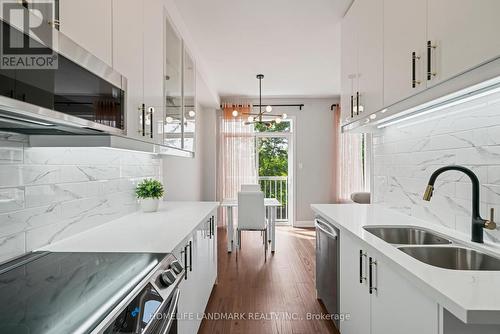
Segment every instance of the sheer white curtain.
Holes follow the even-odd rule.
[[[256,158],[255,146],[254,125],[243,124],[252,107],[248,106],[226,106],[222,111],[219,124],[219,157],[218,198],[220,202],[227,199],[236,199],[242,184],[252,184],[257,183]],[[238,111],[238,116],[234,118],[232,114],[233,110]]]
[[[350,198],[351,194],[355,192],[368,191],[369,186],[366,181],[366,165],[367,161],[366,156],[365,138],[362,134],[354,133],[342,133],[340,127],[340,108],[337,107],[335,114],[336,140],[337,146],[335,152],[336,165],[337,165],[335,178],[336,190],[335,198],[337,203],[342,203],[351,202]]]

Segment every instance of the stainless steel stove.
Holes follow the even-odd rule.
[[[173,255],[153,253],[59,253],[42,252],[33,253],[0,266],[0,334],[97,333],[113,334],[126,333],[143,333],[168,334],[177,332],[176,315],[179,292],[178,286],[184,274],[184,269]]]

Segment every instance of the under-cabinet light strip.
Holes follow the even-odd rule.
[[[406,110],[386,118],[377,122],[377,128],[381,129],[386,127],[400,123],[407,120],[426,115],[441,110],[461,104],[471,101],[496,93],[500,92],[500,77],[498,77],[470,87],[423,104]]]

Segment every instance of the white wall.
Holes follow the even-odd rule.
[[[490,208],[500,209],[500,93],[486,97],[425,116],[420,119],[409,120],[399,126],[389,127],[374,136],[374,202],[384,204],[399,211],[449,227],[470,235],[471,215],[471,184],[467,176],[458,172],[446,172],[439,177],[431,202],[422,201],[422,196],[430,176],[434,170],[445,165],[458,164],[471,168],[478,176],[481,183],[481,215],[486,219]],[[485,230],[485,240],[500,242],[500,231]]]
[[[281,114],[285,112],[294,119],[295,127],[295,161],[294,172],[296,185],[295,190],[295,226],[313,226],[314,214],[309,205],[316,203],[332,203],[334,198],[334,171],[335,165],[333,159],[334,148],[336,144],[334,136],[334,112],[329,109],[333,103],[339,103],[338,99],[328,98],[309,99],[305,98],[290,99],[264,98],[262,104],[296,104],[305,103],[303,110],[293,107],[275,107],[273,113]]]

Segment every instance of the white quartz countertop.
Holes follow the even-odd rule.
[[[214,210],[220,205],[216,202],[160,202],[160,207],[158,211],[153,213],[145,213],[138,211],[55,243],[39,249],[40,251],[65,252],[138,252],[167,253],[172,252],[177,245],[203,221],[208,219]]]
[[[472,271],[450,270],[432,266],[419,261],[404,253],[392,245],[384,241],[364,230],[362,226],[371,225],[403,225],[418,226],[430,229],[465,247],[482,251],[494,256],[500,256],[500,248],[493,244],[479,244],[470,242],[470,235],[464,234],[454,230],[405,215],[378,205],[340,204],[313,204],[312,209],[320,216],[336,226],[340,229],[340,239],[343,233],[351,233],[388,258],[397,270],[426,294],[465,323],[481,323],[500,324],[500,271]]]

